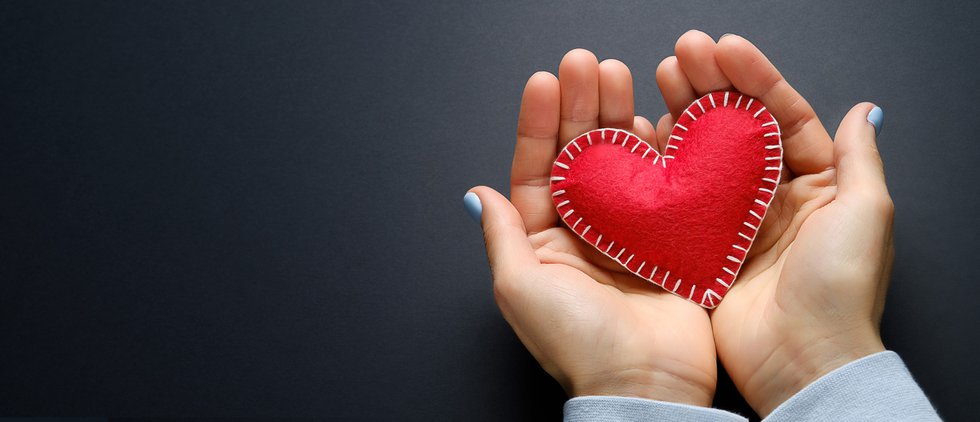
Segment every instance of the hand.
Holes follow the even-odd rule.
[[[892,229],[893,206],[885,185],[881,161],[876,148],[876,130],[867,118],[874,105],[867,103],[857,104],[842,121],[833,142],[808,103],[783,78],[764,55],[753,44],[738,36],[724,36],[717,44],[704,33],[692,31],[681,37],[676,46],[677,57],[665,60],[658,70],[658,81],[672,112],[668,123],[699,94],[731,87],[763,101],[781,125],[785,163],[788,168],[738,279],[711,317],[718,355],[740,392],[762,417],[804,387],[834,369],[863,356],[884,350],[878,331],[892,257]]]
[[[581,241],[574,233],[559,225],[550,190],[550,171],[558,150],[577,135],[599,127],[614,127],[629,130],[655,145],[658,138],[650,121],[633,115],[632,78],[625,65],[612,59],[599,64],[593,54],[584,50],[573,50],[564,57],[559,68],[559,79],[543,71],[532,76],[525,87],[518,124],[517,141],[511,176],[511,203],[494,190],[482,186],[472,189],[482,205],[482,223],[493,277],[496,300],[506,320],[544,369],[560,382],[569,395],[620,395],[705,406],[710,406],[716,385],[716,358],[707,311],[640,279]]]

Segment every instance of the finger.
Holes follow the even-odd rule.
[[[734,35],[727,35],[719,41],[715,55],[717,62],[736,89],[763,102],[779,123],[784,149],[784,160],[791,171],[798,176],[820,172],[830,167],[833,163],[833,145],[830,137],[808,103],[798,92],[793,89],[761,51],[744,38]]]
[[[628,130],[632,128],[634,112],[633,84],[631,75],[627,66],[618,60],[608,59],[599,64],[599,127],[608,127]]]
[[[542,264],[561,263],[574,267],[587,274],[592,278],[605,284],[612,281],[609,277],[609,272],[626,272],[625,268],[616,261],[591,245],[581,241],[577,236],[568,231],[550,230],[529,236],[529,241],[539,260]]]
[[[468,192],[476,195],[482,208],[481,219],[487,253],[495,279],[514,279],[513,275],[519,274],[524,270],[539,263],[529,241],[520,215],[507,199],[493,189],[483,186],[478,186]]]
[[[875,127],[869,120],[869,113],[876,107],[870,103],[862,103],[853,107],[842,121],[835,136],[834,149],[834,157],[837,174],[838,198],[848,201],[853,200],[865,203],[869,200],[889,201],[882,163],[876,144]]]
[[[598,82],[599,66],[596,58],[591,52],[581,49],[575,49],[566,54],[559,66],[559,75],[561,95],[560,112],[561,119],[559,130],[559,148],[563,147],[574,138],[583,133],[598,127],[599,109],[599,91]]]
[[[616,260],[606,255],[591,245],[583,242],[570,232],[566,230],[549,230],[529,237],[529,240],[541,264],[563,264],[581,271],[599,283],[613,286],[624,292],[640,290],[649,291],[649,283],[635,276],[625,268]]]
[[[681,36],[675,45],[675,53],[680,67],[699,96],[710,92],[729,89],[731,87],[731,83],[716,61],[715,56],[716,44],[712,38],[701,31],[691,30]]]
[[[661,62],[656,71],[656,77],[657,83],[669,112],[676,118],[697,98],[694,90],[679,64],[676,56],[669,56]]]
[[[671,114],[665,114],[659,119],[656,130],[658,139],[657,146],[658,151],[663,155],[666,155],[666,148],[669,143],[669,137],[674,125],[675,120]]]
[[[657,141],[655,129],[652,123],[644,117],[640,116],[635,116],[634,118],[632,130],[635,135],[648,144],[655,148],[656,148]]]
[[[560,91],[558,79],[546,72],[538,72],[531,76],[526,85],[522,100],[517,129],[517,139],[511,172],[511,201],[520,214],[528,231],[535,233],[557,225],[557,214],[554,209],[550,194],[550,173],[557,151],[557,142],[560,113]]]

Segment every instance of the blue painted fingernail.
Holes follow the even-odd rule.
[[[876,137],[879,135],[883,125],[883,111],[880,107],[876,106],[868,113],[867,119],[875,128]]]
[[[463,201],[464,203],[464,207],[469,215],[478,223],[481,223],[482,208],[482,204],[479,198],[474,192],[469,192],[464,195]]]

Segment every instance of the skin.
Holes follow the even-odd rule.
[[[512,173],[510,201],[488,187],[472,188],[483,204],[482,221],[497,303],[509,324],[538,362],[572,395],[621,395],[709,407],[717,381],[716,354],[747,401],[763,417],[812,381],[849,362],[884,349],[880,339],[879,326],[892,256],[892,203],[887,193],[873,126],[865,119],[873,104],[858,103],[843,120],[833,142],[811,108],[753,44],[738,36],[727,36],[717,42],[702,32],[690,31],[678,39],[674,53],[657,68],[657,80],[669,112],[654,127],[647,119],[633,115],[632,80],[627,66],[615,60],[598,61],[588,50],[572,50],[562,60],[557,78],[545,71],[534,74],[526,85],[522,101]],[[787,171],[738,279],[718,308],[710,312],[637,278],[560,226],[550,198],[550,170],[557,151],[578,134],[601,126],[629,129],[662,151],[675,119],[694,99],[710,91],[733,88],[762,100],[781,124]]]

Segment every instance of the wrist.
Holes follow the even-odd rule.
[[[815,336],[813,340],[795,345],[787,344],[777,349],[766,361],[750,382],[745,385],[746,400],[761,417],[765,417],[781,404],[810,384],[836,369],[861,358],[885,350],[879,336],[873,333],[860,335]]]
[[[572,381],[568,392],[571,397],[588,396],[611,396],[630,397],[707,407],[711,406],[717,379],[704,374],[680,374],[658,370],[650,370],[630,369],[613,373],[599,374],[580,378]]]

